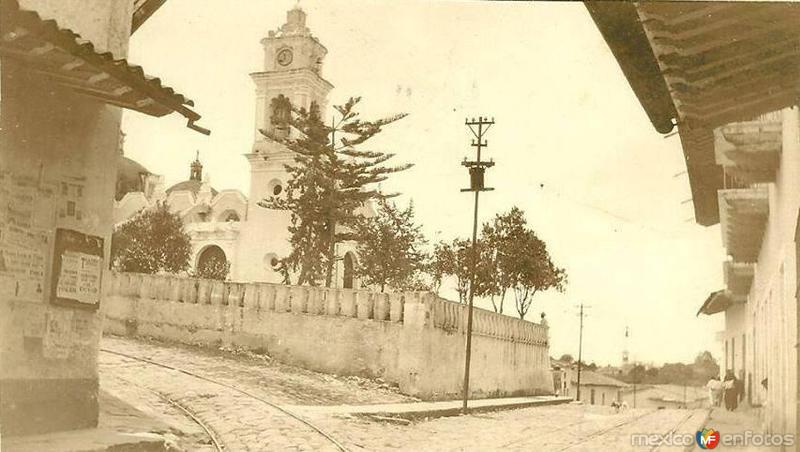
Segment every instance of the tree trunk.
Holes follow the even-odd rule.
[[[498,311],[501,315],[503,312],[504,302],[504,298],[506,294],[506,288],[504,288],[501,292],[500,304],[499,305],[499,311]]]
[[[330,226],[329,235],[330,244],[329,245],[328,259],[326,279],[326,287],[332,287],[332,282],[333,274],[336,262],[335,249],[336,242],[335,241],[335,222],[332,218],[329,222]]]

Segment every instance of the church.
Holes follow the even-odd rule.
[[[290,212],[268,209],[258,206],[258,202],[269,196],[281,196],[289,177],[284,165],[294,163],[294,153],[280,141],[298,133],[284,121],[293,108],[309,108],[315,101],[323,112],[327,104],[327,96],[333,85],[322,77],[322,66],[327,50],[306,26],[306,14],[299,7],[288,11],[286,23],[261,40],[264,53],[262,71],[250,74],[255,86],[256,114],[254,128],[254,145],[244,156],[250,165],[250,186],[248,196],[235,189],[215,190],[203,175],[203,166],[198,155],[189,167],[189,179],[165,188],[163,176],[152,173],[136,162],[123,156],[121,151],[114,208],[114,221],[118,226],[144,209],[151,208],[161,201],[166,202],[172,211],[180,215],[192,242],[191,268],[196,269],[212,258],[224,258],[230,265],[229,279],[239,282],[262,282],[281,283],[283,278],[277,268],[278,260],[290,253],[289,234]],[[359,288],[354,272],[356,262],[355,243],[345,243],[337,245],[337,262],[334,281],[339,288]],[[365,206],[362,215],[374,215],[373,206]]]

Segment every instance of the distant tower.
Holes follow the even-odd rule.
[[[629,344],[629,329],[626,325],[625,332],[624,341],[624,345],[622,353],[622,367],[624,368],[628,367],[629,363],[629,350],[628,352]]]
[[[203,166],[199,159],[199,151],[197,151],[195,160],[190,164],[190,176],[189,180],[202,181],[202,176]]]

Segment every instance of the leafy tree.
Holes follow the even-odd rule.
[[[186,271],[189,267],[191,248],[190,238],[184,230],[184,226],[180,217],[170,211],[167,203],[158,203],[155,208],[144,210],[115,229],[112,236],[111,255],[112,266],[116,271],[152,274],[161,273],[178,273]]]
[[[566,274],[564,270],[554,265],[543,241],[539,239],[533,231],[528,229],[519,238],[514,249],[508,257],[513,264],[510,275],[515,296],[516,309],[520,319],[524,319],[532,304],[534,297],[537,292],[554,288],[559,291],[563,291],[566,283]]]
[[[444,241],[440,241],[434,244],[433,252],[426,266],[426,269],[431,278],[431,285],[434,292],[438,293],[445,278],[454,272],[452,270],[455,259],[455,255],[450,244]]]
[[[703,351],[696,356],[693,365],[693,379],[700,382],[700,384],[705,384],[708,380],[714,376],[718,376],[720,372],[720,368],[717,362],[709,351]]]
[[[570,354],[563,354],[559,359],[559,361],[567,363],[572,363],[575,361],[572,355]]]
[[[334,107],[341,117],[327,126],[317,104],[313,102],[309,110],[297,109],[279,119],[289,121],[300,137],[295,139],[272,136],[262,130],[265,136],[283,141],[295,154],[295,163],[285,167],[290,175],[285,196],[266,198],[259,203],[262,207],[289,211],[291,220],[289,229],[292,252],[281,261],[280,265],[287,280],[290,272],[298,274],[297,284],[317,285],[323,282],[330,287],[336,260],[335,255],[336,244],[343,241],[360,239],[353,231],[361,217],[357,210],[369,200],[390,197],[374,188],[390,174],[410,168],[411,164],[387,167],[386,163],[394,154],[357,149],[387,126],[404,117],[402,114],[372,121],[362,120],[354,109],[361,98],[351,98],[343,105]]]
[[[629,382],[636,383],[642,383],[646,375],[646,370],[644,366],[640,364],[637,364],[632,367],[628,373],[628,377],[627,378]]]
[[[382,293],[388,287],[399,290],[412,290],[424,285],[421,275],[425,265],[426,256],[423,250],[425,242],[420,226],[414,224],[414,210],[412,202],[405,209],[401,209],[387,199],[379,197],[378,204],[379,208],[376,216],[362,219],[355,228],[359,241],[358,247],[359,265],[356,272],[367,285],[379,286]]]
[[[496,215],[492,222],[483,224],[481,240],[485,245],[482,250],[478,271],[476,277],[477,282],[476,295],[489,296],[495,312],[503,313],[505,296],[508,290],[514,285],[515,277],[519,270],[516,263],[516,248],[520,240],[524,237],[527,225],[523,211],[515,206],[509,212]]]
[[[435,245],[434,251],[429,266],[429,272],[433,280],[433,285],[437,292],[444,278],[448,276],[452,276],[456,278],[458,295],[460,303],[467,303],[468,299],[470,280],[470,269],[471,241],[457,238],[450,242],[441,241]]]
[[[206,279],[220,280],[223,281],[227,279],[230,271],[230,263],[223,256],[213,255],[212,256],[198,264],[198,267],[192,276],[199,278]]]

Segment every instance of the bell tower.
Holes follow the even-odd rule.
[[[293,109],[309,109],[312,102],[316,102],[323,112],[327,102],[327,95],[333,86],[322,77],[323,60],[328,50],[312,35],[306,24],[306,13],[298,7],[287,12],[286,23],[276,30],[269,31],[268,36],[261,40],[263,51],[263,71],[251,74],[256,90],[255,143],[253,149],[254,153],[273,153],[277,150],[268,145],[269,138],[265,137],[260,131],[266,132],[268,136],[276,140],[290,138],[292,134],[288,123]]]
[[[254,127],[254,142],[251,152],[245,155],[250,165],[250,188],[248,196],[247,220],[242,223],[237,254],[239,261],[248,263],[238,266],[233,278],[240,281],[263,281],[281,283],[282,277],[276,270],[273,263],[277,257],[286,256],[290,251],[288,239],[288,228],[290,224],[290,214],[285,211],[268,209],[257,205],[265,198],[284,195],[289,177],[284,165],[294,163],[294,153],[281,141],[298,137],[289,124],[293,110],[304,108],[308,110],[313,102],[317,104],[324,116],[328,93],[333,87],[322,75],[323,60],[328,50],[312,35],[306,24],[306,15],[304,11],[296,7],[287,13],[286,22],[261,40],[263,50],[262,71],[250,74],[255,86],[256,113]]]

